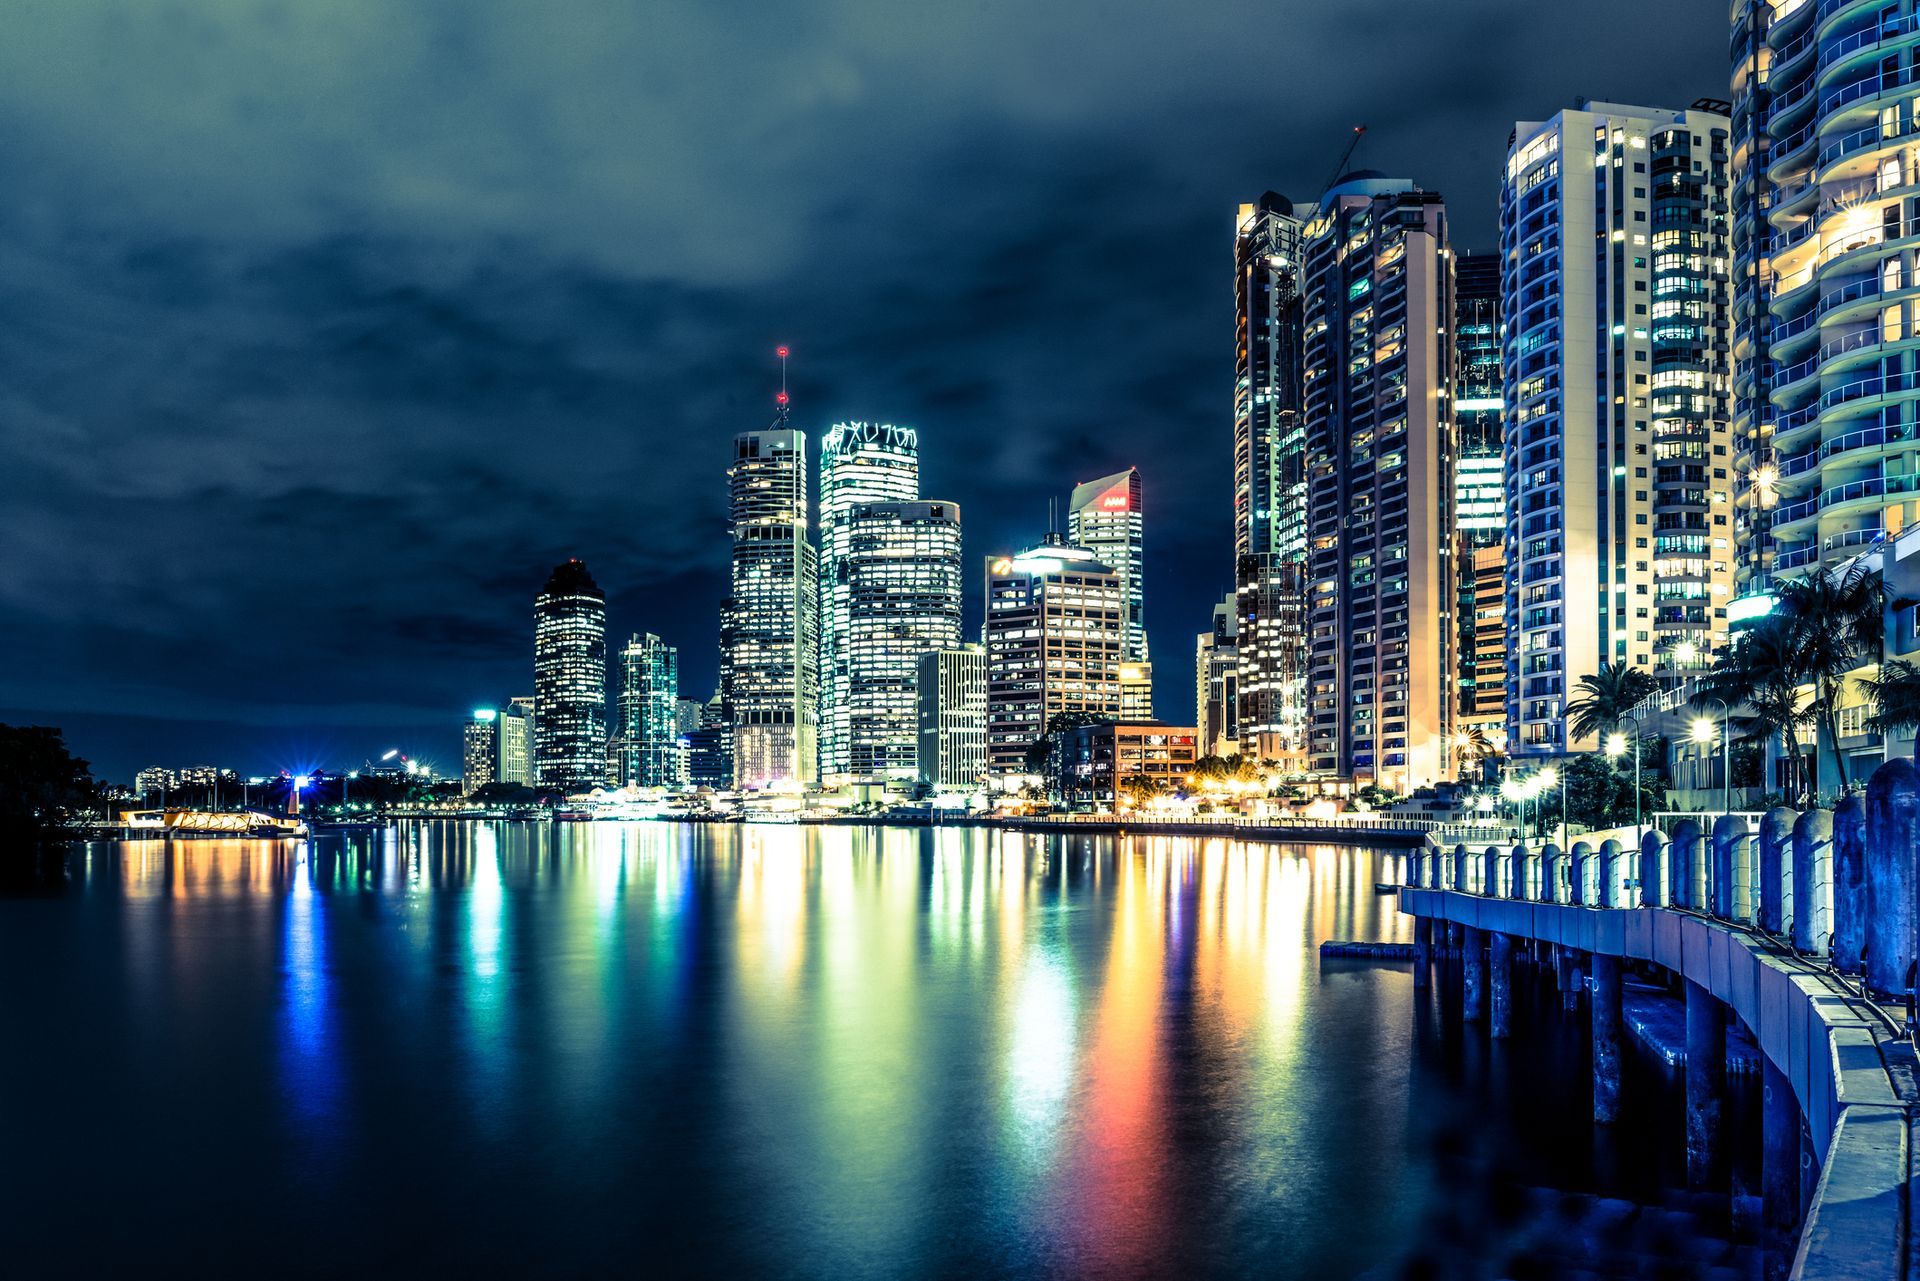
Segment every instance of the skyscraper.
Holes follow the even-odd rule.
[[[1455,703],[1452,418],[1454,286],[1445,210],[1439,195],[1366,171],[1346,176],[1325,194],[1305,235],[1305,405],[1310,527],[1308,618],[1309,635],[1310,767],[1316,773],[1379,783],[1401,791],[1453,776],[1449,743]]]
[[[918,741],[916,762],[919,781],[939,789],[977,788],[985,782],[988,767],[986,738],[987,698],[985,650],[977,644],[926,652],[919,657],[917,680]]]
[[[1144,622],[1143,487],[1137,467],[1076,485],[1069,502],[1068,542],[1087,549],[1119,574],[1127,605],[1125,659],[1131,664],[1146,664],[1150,660]]]
[[[1237,688],[1238,672],[1236,599],[1231,595],[1214,608],[1212,630],[1198,634],[1196,641],[1196,719],[1199,755],[1225,757],[1238,754],[1237,734],[1238,730]]]
[[[853,768],[850,726],[848,633],[850,589],[845,561],[854,509],[873,503],[909,502],[919,498],[917,435],[913,429],[884,423],[842,422],[831,427],[822,441],[820,487],[820,775],[831,786],[860,773]]]
[[[677,649],[651,633],[632,637],[621,653],[619,711],[619,732],[623,741],[618,782],[624,786],[667,788],[682,785],[682,755],[679,748]]]
[[[555,568],[535,602],[535,770],[539,785],[570,791],[587,789],[605,782],[606,696],[605,602],[603,593],[580,560],[572,559]]]
[[[1026,751],[1047,732],[1048,722],[1058,713],[1075,712],[1112,717],[1120,710],[1119,670],[1125,645],[1125,601],[1118,572],[1053,533],[1040,545],[1014,556],[991,557],[987,560],[985,634],[988,693],[988,766],[995,775],[1026,773]]]
[[[915,777],[918,729],[916,712],[919,660],[927,652],[957,648],[961,639],[962,577],[960,511],[954,503],[934,501],[860,503],[841,513],[835,575],[839,710],[836,717],[845,749],[845,777],[862,780],[910,781]]]
[[[497,781],[532,787],[537,785],[532,765],[532,747],[535,698],[531,696],[515,696],[505,708],[498,709],[496,720],[498,747],[498,756],[495,775]]]
[[[732,550],[729,594],[722,616],[723,684],[732,724],[734,780],[741,787],[764,787],[774,783],[811,785],[817,777],[818,650],[817,567],[809,530],[806,433],[787,427],[784,398],[776,427],[737,435],[729,473]]]
[[[1728,330],[1728,130],[1723,103],[1678,110],[1583,102],[1545,122],[1521,122],[1511,139],[1501,202],[1506,421],[1508,725],[1517,754],[1555,755],[1595,745],[1566,737],[1566,707],[1579,680],[1611,662],[1669,674],[1682,656],[1719,648],[1725,641],[1732,580]]]
[[[464,793],[470,795],[480,788],[498,780],[499,733],[498,714],[494,708],[475,709],[463,730],[463,771],[462,784]]]
[[[1454,508],[1458,542],[1456,569],[1458,608],[1456,626],[1460,733],[1478,729],[1490,748],[1505,744],[1504,560],[1505,496],[1502,474],[1501,330],[1499,304],[1501,271],[1498,254],[1459,254],[1455,261],[1455,375],[1451,399],[1456,429]]]

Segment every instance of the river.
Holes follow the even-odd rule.
[[[1422,1047],[1408,968],[1318,959],[1324,938],[1410,940],[1411,923],[1374,889],[1400,862],[1392,852],[1190,838],[1042,836],[994,831],[602,824],[427,823],[307,842],[93,843],[76,852],[66,894],[0,900],[0,1194],[9,1270],[193,1272],[200,1276],[376,1271],[797,1277],[1399,1276],[1458,1199],[1459,1142],[1434,1120],[1467,1108],[1458,1055]],[[1545,1122],[1555,1150],[1540,1154],[1494,1125],[1467,1160],[1578,1182],[1591,1163],[1582,1125]],[[1528,1091],[1549,1118],[1581,1096],[1580,1067],[1545,1059]]]

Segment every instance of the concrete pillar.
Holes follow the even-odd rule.
[[[1698,911],[1704,907],[1700,891],[1701,875],[1702,834],[1698,824],[1689,818],[1676,823],[1671,834],[1667,861],[1669,876],[1668,905]]]
[[[1502,897],[1517,897],[1517,891],[1514,879],[1515,867],[1510,855],[1496,847],[1488,846],[1486,852],[1486,856],[1493,867],[1497,887],[1495,892]]]
[[[1623,1035],[1621,960],[1595,953],[1592,957],[1591,1023],[1592,1029],[1593,1115],[1596,1123],[1611,1124],[1619,1118],[1622,1082]]]
[[[1789,1244],[1799,1216],[1801,1114],[1789,1078],[1762,1055],[1762,1183],[1763,1225],[1770,1244],[1777,1249]]]
[[[1602,843],[1598,857],[1598,889],[1597,902],[1600,907],[1613,908],[1626,906],[1624,883],[1626,862],[1621,842],[1610,839]]]
[[[1512,1025],[1513,938],[1503,932],[1493,932],[1489,938],[1490,1000],[1490,1031],[1492,1038],[1503,1039],[1510,1036]]]
[[[1800,952],[1811,953],[1825,950],[1831,929],[1833,816],[1825,811],[1813,810],[1799,816],[1793,830],[1790,884],[1790,900],[1783,908],[1790,924],[1792,946]]]
[[[1481,881],[1481,893],[1488,896],[1497,896],[1501,893],[1499,871],[1499,854],[1497,848],[1489,846],[1482,851],[1479,860],[1482,866]]]
[[[1869,987],[1888,994],[1904,993],[1911,985],[1907,974],[1914,959],[1915,894],[1916,890],[1915,860],[1920,836],[1920,774],[1909,760],[1895,757],[1878,767],[1869,780],[1866,796],[1865,885],[1866,908],[1865,968]]]
[[[1745,818],[1724,815],[1714,821],[1711,836],[1712,877],[1711,882],[1711,914],[1719,919],[1730,921],[1739,919],[1740,899],[1740,880],[1738,873],[1749,834]]]
[[[1865,882],[1865,801],[1857,793],[1841,799],[1834,808],[1832,822],[1833,854],[1832,895],[1832,956],[1837,968],[1850,973],[1860,972],[1866,939],[1867,908]]]
[[[1564,869],[1565,858],[1558,846],[1548,842],[1542,848],[1541,859],[1543,882],[1540,902],[1555,903],[1567,901],[1563,890],[1566,877]]]
[[[1430,985],[1433,926],[1432,917],[1416,916],[1414,923],[1414,960],[1413,975],[1415,989],[1425,989]]]
[[[1569,861],[1568,902],[1575,905],[1592,905],[1588,890],[1594,852],[1591,845],[1584,841],[1576,841],[1571,847]]]
[[[1536,857],[1524,845],[1514,844],[1508,853],[1515,869],[1516,885],[1513,897],[1531,901],[1538,901],[1540,876]]]
[[[1452,888],[1459,892],[1467,892],[1470,887],[1470,868],[1465,845],[1457,843],[1452,852]]]
[[[1685,980],[1686,1064],[1685,1069],[1687,1169],[1690,1189],[1714,1188],[1721,1182],[1723,1169],[1721,1131],[1726,1056],[1724,1010],[1716,997],[1695,982]]]
[[[1647,831],[1641,838],[1637,870],[1640,887],[1640,901],[1643,906],[1656,907],[1665,905],[1667,889],[1666,866],[1668,851],[1665,837],[1657,831]]]
[[[1403,883],[1410,886],[1417,887],[1423,886],[1422,871],[1426,856],[1424,848],[1413,851],[1410,855],[1406,867],[1406,873]]]
[[[1776,935],[1782,934],[1786,916],[1788,891],[1786,875],[1794,825],[1798,817],[1797,811],[1784,807],[1775,807],[1761,818],[1758,844],[1758,865],[1757,924],[1761,930]]]
[[[1487,1014],[1487,989],[1486,932],[1476,927],[1462,927],[1463,967],[1463,1018],[1470,1022],[1484,1021]]]

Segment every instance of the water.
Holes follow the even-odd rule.
[[[1393,1276],[1446,1215],[1461,1139],[1436,1137],[1435,1117],[1461,1114],[1496,1069],[1462,1061],[1461,1037],[1423,1036],[1407,968],[1318,961],[1324,938],[1411,939],[1411,925],[1373,885],[1397,874],[1395,854],[1170,838],[1031,837],[981,830],[427,823],[360,838],[86,846],[65,896],[0,901],[0,1215],[9,1271],[189,1270],[205,1275],[396,1270],[795,1277]],[[1569,1169],[1563,1120],[1537,1153],[1496,1125],[1466,1142],[1532,1181],[1579,1181],[1595,1168],[1590,1142]],[[1559,1117],[1584,1065],[1546,1061],[1530,1076],[1527,1107]]]

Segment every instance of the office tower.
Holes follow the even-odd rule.
[[[1361,171],[1331,187],[1306,230],[1304,342],[1310,536],[1308,592],[1310,767],[1315,773],[1375,782],[1402,792],[1452,776],[1449,742],[1454,712],[1453,421],[1447,393],[1453,380],[1453,267],[1443,202],[1408,182]]]
[[[983,785],[987,776],[987,692],[985,650],[977,643],[922,653],[917,664],[917,773],[921,782],[936,789],[972,789]]]
[[[1728,333],[1727,117],[1702,105],[1682,111],[1582,102],[1547,121],[1518,124],[1511,142],[1501,200],[1506,413],[1508,726],[1516,755],[1552,755],[1595,747],[1593,740],[1567,741],[1565,709],[1580,679],[1614,662],[1668,675],[1686,655],[1723,645],[1732,580]]]
[[[854,776],[849,726],[847,633],[849,596],[844,564],[854,509],[872,503],[909,502],[919,498],[917,434],[912,428],[880,423],[844,422],[833,425],[822,440],[820,468],[820,626],[819,768],[822,781],[832,787]]]
[[[1504,740],[1505,691],[1504,608],[1487,609],[1488,597],[1499,607],[1503,589],[1503,550],[1506,521],[1502,463],[1500,260],[1498,254],[1459,254],[1455,261],[1455,376],[1451,399],[1455,415],[1454,500],[1458,602],[1456,625],[1460,730],[1479,729],[1491,742]]]
[[[497,781],[533,787],[536,783],[533,767],[533,732],[535,700],[533,696],[514,696],[507,707],[499,709],[497,718],[499,754],[496,767]]]
[[[702,700],[682,697],[676,700],[675,709],[675,720],[676,732],[683,735],[703,727],[706,722],[708,704]]]
[[[567,791],[588,789],[605,782],[606,694],[605,602],[603,594],[580,559],[572,559],[555,568],[536,600],[535,663],[535,771],[539,785]]]
[[[1212,630],[1198,634],[1196,641],[1196,721],[1200,755],[1226,757],[1238,754],[1237,734],[1238,730],[1237,688],[1238,671],[1236,598],[1230,594],[1213,610]]]
[[[1026,751],[1045,734],[1053,716],[1080,712],[1110,719],[1119,713],[1119,671],[1125,643],[1125,602],[1119,574],[1085,549],[1068,544],[1057,534],[1050,534],[1040,545],[1014,556],[990,557],[987,562],[985,627],[988,698],[988,769],[995,775],[1026,773]]]
[[[1910,4],[1825,0],[1817,4],[1733,5],[1733,290],[1735,521],[1742,584],[1728,621],[1744,623],[1769,611],[1771,585],[1835,566],[1909,526],[1920,514],[1920,464],[1914,451],[1920,399],[1916,232],[1920,232],[1920,163],[1913,144],[1920,125],[1914,13]]]
[[[469,796],[481,787],[500,780],[498,774],[500,738],[499,716],[495,708],[475,709],[463,730],[463,790]]]
[[[737,435],[729,475],[732,546],[729,599],[724,603],[722,620],[723,684],[733,732],[734,781],[737,786],[758,788],[776,784],[810,786],[817,777],[818,648],[817,569],[809,528],[806,433],[786,427],[785,403],[774,428]]]
[[[650,633],[632,637],[621,653],[619,709],[620,768],[616,781],[623,786],[667,788],[681,785],[678,715],[678,672],[677,649]]]
[[[916,776],[918,662],[924,652],[956,648],[961,639],[962,579],[960,511],[954,503],[934,501],[860,503],[840,513],[835,578],[839,709],[836,718],[845,754],[842,779],[910,781]]]
[[[1168,789],[1184,785],[1196,761],[1197,731],[1192,727],[1167,726],[1154,721],[1134,722],[1123,718],[1117,722],[1084,725],[1062,732],[1055,747],[1054,774],[1058,782],[1060,801],[1071,807],[1107,809],[1127,808],[1126,785],[1135,780],[1147,780]]]
[[[683,735],[686,753],[688,784],[693,787],[722,791],[733,788],[733,733],[730,725],[715,723],[688,732]]]
[[[1131,723],[1153,721],[1152,686],[1152,664],[1123,661],[1118,670],[1120,706],[1118,716]],[[1124,597],[1126,588],[1123,580],[1122,592]]]
[[[1305,766],[1306,719],[1304,579],[1308,536],[1306,441],[1304,418],[1302,260],[1304,222],[1314,212],[1270,191],[1257,204],[1241,206],[1236,227],[1236,379],[1234,392],[1236,633],[1239,664],[1236,737],[1244,751],[1296,771]]]
[[[1129,468],[1124,471],[1079,484],[1070,496],[1068,542],[1085,548],[1120,574],[1127,605],[1125,657],[1130,664],[1148,664],[1148,643],[1144,627],[1143,486],[1138,468]]]

